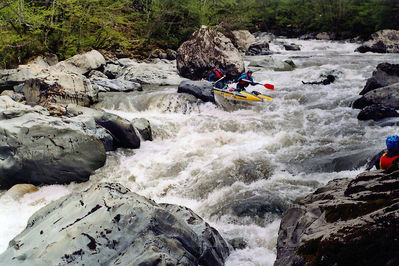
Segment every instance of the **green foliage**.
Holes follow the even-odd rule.
[[[133,56],[145,57],[151,54],[152,50],[159,48],[170,48],[175,49],[202,25],[219,26],[229,30],[242,29],[269,31],[290,27],[304,33],[327,31],[336,33],[338,37],[351,37],[357,35],[365,37],[378,30],[386,28],[399,29],[399,4],[397,0],[235,0],[80,0],[0,0],[0,67],[11,67],[24,62],[35,55],[47,52],[56,54],[62,59],[90,49],[103,49]]]

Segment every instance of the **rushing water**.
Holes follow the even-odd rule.
[[[110,96],[99,106],[128,119],[142,117],[150,120],[155,140],[143,142],[139,150],[118,150],[108,154],[107,163],[92,176],[89,182],[64,186],[45,186],[17,201],[7,197],[0,197],[0,253],[6,249],[8,242],[25,227],[28,218],[35,211],[55,199],[74,191],[83,189],[96,182],[119,182],[136,192],[159,202],[175,203],[189,207],[217,229],[226,240],[241,238],[248,244],[245,249],[232,251],[226,265],[272,265],[276,257],[276,243],[279,224],[283,212],[299,197],[305,196],[334,178],[353,177],[364,169],[366,160],[383,148],[386,135],[398,134],[396,127],[379,127],[371,121],[361,122],[356,119],[359,110],[354,110],[350,106],[377,65],[382,62],[399,63],[398,55],[390,54],[354,53],[357,44],[319,41],[284,40],[302,45],[302,51],[285,51],[275,44],[270,49],[280,53],[273,55],[277,59],[291,59],[298,66],[294,71],[283,72],[261,69],[256,69],[253,80],[276,85],[273,92],[258,85],[255,89],[274,98],[273,100],[246,108],[239,108],[227,111],[210,103],[191,101],[176,92],[176,87],[161,87],[128,94],[122,97]],[[300,81],[313,81],[328,73],[333,73],[339,77],[330,85],[305,85]],[[246,62],[263,57],[246,57]]]

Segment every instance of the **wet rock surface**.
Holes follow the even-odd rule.
[[[120,184],[112,183],[97,184],[86,191],[68,195],[50,204],[36,212],[29,220],[26,229],[11,241],[8,248],[0,257],[0,265],[61,265],[68,264],[93,265],[222,265],[229,253],[227,244],[215,229],[211,227],[197,215],[185,207],[169,204],[157,204],[153,201],[131,192]]]
[[[362,91],[359,94],[363,96],[353,102],[352,107],[356,109],[363,109],[358,116],[358,120],[367,120],[372,119],[377,121],[389,117],[397,117],[397,110],[399,107],[399,96],[398,92],[399,86],[399,64],[382,63],[377,66],[376,71],[373,71],[372,77],[368,79]]]
[[[375,89],[393,84],[399,82],[399,65],[397,64],[382,63],[377,66],[375,71],[373,71],[372,76],[372,77],[367,80],[366,84],[363,89],[359,94],[362,95],[366,94],[366,93]]]
[[[398,53],[399,51],[399,31],[397,30],[393,30],[385,29],[372,34],[370,40],[366,42],[355,50],[361,53],[369,52],[382,53]]]
[[[39,106],[33,108],[13,101],[7,96],[0,96],[0,188],[6,188],[18,183],[41,184],[68,183],[74,181],[79,182],[86,181],[94,170],[104,165],[106,157],[104,147],[101,141],[92,135],[87,134],[81,121],[74,121],[66,119],[62,119],[50,116],[47,110]],[[95,129],[95,123],[92,128]]]
[[[205,81],[184,81],[182,82],[181,82],[178,88],[178,93],[188,93],[205,102],[215,102],[213,92],[213,86],[211,82]]]
[[[399,173],[397,166],[389,171],[377,171],[365,172],[359,175],[354,179],[338,179],[331,181],[325,186],[300,201],[285,213],[280,226],[277,248],[277,259],[274,265],[397,265],[399,261],[399,198]]]

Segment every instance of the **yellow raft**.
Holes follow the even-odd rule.
[[[213,88],[213,92],[216,94],[220,95],[229,100],[234,100],[246,102],[260,102],[272,100],[273,98],[267,96],[262,94],[256,94],[245,91],[238,92],[234,91],[231,91],[224,89]]]

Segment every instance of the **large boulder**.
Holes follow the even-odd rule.
[[[186,81],[182,81],[179,86],[178,89],[178,93],[188,93],[205,102],[215,102],[213,92],[213,86],[211,82],[205,81],[192,81],[188,80]]]
[[[370,40],[366,42],[355,50],[361,53],[369,52],[384,53],[399,53],[399,30],[393,30],[385,29],[372,34]]]
[[[139,133],[135,129],[132,123],[128,120],[113,114],[100,110],[82,107],[74,104],[71,104],[66,107],[68,116],[71,116],[75,119],[84,121],[85,118],[94,119],[96,125],[106,129],[108,133],[112,136],[113,141],[112,146],[112,151],[119,147],[126,148],[130,148],[134,149],[140,147],[140,142]]]
[[[227,244],[217,231],[189,209],[181,206],[169,204],[158,204],[133,192],[119,184],[111,183],[97,184],[84,192],[76,192],[59,199],[36,212],[29,220],[26,229],[11,241],[8,248],[0,257],[0,265],[63,265],[68,264],[83,265],[223,265],[229,253]]]
[[[389,173],[380,171],[364,172],[352,180],[348,179],[337,179],[332,181],[312,194],[299,201],[297,205],[288,210],[281,221],[277,245],[277,258],[274,265],[399,265],[399,171],[397,170]]]
[[[234,78],[241,74],[244,70],[244,62],[240,52],[236,49],[231,41],[221,33],[205,26],[202,26],[198,31],[194,32],[190,39],[182,44],[177,51],[177,68],[181,76],[191,79],[196,80],[207,77],[211,65],[217,65],[226,71],[228,78]]]
[[[39,105],[47,107],[51,104],[66,104],[73,103],[84,106],[89,106],[93,103],[97,102],[98,92],[98,88],[93,88],[93,87],[89,79],[82,75],[77,73],[56,71],[47,69],[46,71],[43,71],[40,75],[26,81],[23,90],[27,104],[34,105]]]
[[[246,53],[248,49],[251,45],[252,44],[256,42],[256,38],[247,30],[235,30],[237,31],[232,31],[232,37],[231,39],[236,48],[241,52]]]
[[[33,63],[31,64],[25,65],[21,65],[16,69],[8,69],[0,70],[0,90],[3,89],[13,89],[13,87],[22,84],[27,80],[36,77],[45,67],[42,65]]]
[[[399,109],[399,83],[395,83],[388,86],[378,88],[368,92],[358,99],[353,102],[353,108],[359,109],[363,109],[364,107],[376,104],[384,105],[384,106],[396,109]]]
[[[41,184],[47,184],[77,182],[87,181],[92,172],[104,165],[106,157],[104,146],[100,140],[84,132],[84,124],[73,123],[49,116],[48,111],[39,106],[33,108],[13,101],[7,96],[0,96],[0,190],[18,183]]]
[[[119,62],[122,67],[120,71],[115,78],[143,84],[166,85],[177,85],[184,79],[178,75],[175,61],[155,59],[151,61],[145,62],[138,62],[134,60],[130,59],[120,59]]]
[[[250,68],[254,68],[270,69],[276,71],[291,71],[295,68],[295,64],[291,61],[286,62],[271,56],[264,56],[266,57],[262,57],[262,59],[256,59],[251,61],[249,65]]]
[[[249,46],[247,50],[246,55],[267,55],[271,54],[271,51],[269,49],[269,41],[262,39],[253,43]]]
[[[373,70],[372,77],[368,79],[365,86],[361,92],[358,94],[363,95],[372,90],[399,82],[399,64],[382,63],[377,66],[375,71],[374,72]]]
[[[55,65],[50,67],[51,71],[59,71],[78,74],[82,75],[87,73],[92,70],[97,69],[104,65],[105,65],[106,61],[102,54],[95,50],[82,54],[79,54],[60,62]]]
[[[90,80],[92,84],[92,86],[97,87],[99,92],[107,92],[111,91],[116,92],[123,92],[138,91],[142,91],[142,87],[140,83],[119,79],[110,79],[102,77],[95,76],[90,78]]]
[[[370,106],[367,106],[363,109],[361,111],[358,115],[357,118],[360,120],[371,120],[371,119],[376,121],[384,118],[391,117],[399,117],[399,113],[393,108],[382,105],[376,104],[374,104]]]

